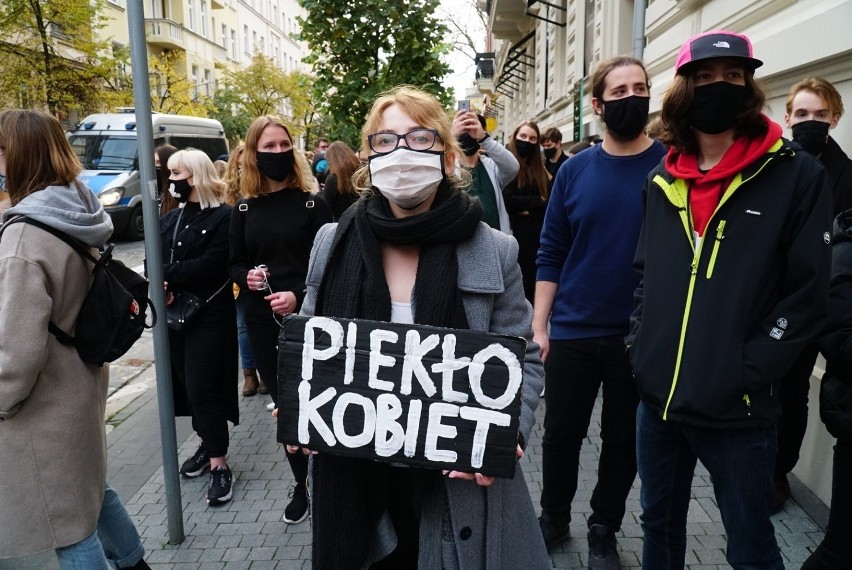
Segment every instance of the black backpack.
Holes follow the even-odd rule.
[[[79,355],[84,362],[99,365],[116,360],[126,353],[140,336],[145,328],[151,328],[156,322],[156,315],[148,297],[148,281],[120,261],[112,258],[113,245],[109,244],[99,258],[95,258],[86,245],[59,230],[37,221],[23,216],[16,216],[4,223],[0,235],[10,223],[23,222],[36,226],[64,241],[85,259],[93,263],[93,281],[79,312],[75,326],[75,336],[69,335],[53,323],[49,323],[49,330],[62,344],[75,346]],[[150,305],[154,323],[147,325],[146,311]]]

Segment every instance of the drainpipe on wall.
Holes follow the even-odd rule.
[[[634,0],[633,30],[633,56],[640,60],[643,59],[645,43],[645,15],[647,4],[646,0]]]

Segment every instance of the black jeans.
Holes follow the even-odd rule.
[[[247,314],[246,321],[251,349],[255,362],[256,368],[268,389],[273,400],[278,406],[278,336],[281,329],[274,319],[271,310],[261,318],[253,317],[252,313]],[[293,472],[296,483],[302,485],[306,484],[308,468],[308,457],[299,451],[292,454],[286,453],[288,461]],[[279,412],[284,414],[286,407],[286,402]],[[291,403],[292,407],[299,403]]]
[[[571,516],[571,503],[577,490],[580,450],[587,433],[598,391],[603,385],[603,403],[601,423],[601,449],[598,470],[598,480],[591,499],[592,512],[588,524],[603,524],[616,531],[620,528],[625,511],[625,502],[636,475],[636,412],[639,400],[638,393],[626,355],[622,335],[590,339],[568,340],[552,340],[545,367],[545,396],[546,408],[543,443],[543,488],[541,502],[544,516],[558,524],[567,523]]]
[[[779,382],[779,397],[782,413],[777,426],[778,449],[776,459],[774,474],[775,478],[783,478],[794,468],[799,458],[800,450],[807,427],[808,415],[808,404],[811,375],[819,352],[816,345],[807,346],[791,368]]]
[[[852,447],[852,442],[838,439],[834,449],[832,491],[829,519],[825,536],[821,543],[802,566],[802,570],[832,570],[847,567],[852,557],[852,502]]]

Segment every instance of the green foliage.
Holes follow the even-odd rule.
[[[156,112],[178,114],[202,117],[206,117],[208,108],[205,100],[199,99],[194,90],[196,86],[186,75],[185,53],[179,50],[168,50],[157,56],[149,57],[149,67],[152,111]]]
[[[106,105],[130,100],[130,90],[123,64],[127,59],[127,53],[113,53],[110,41],[98,39],[98,31],[104,27],[100,15],[104,9],[103,0],[3,0],[0,6],[0,104],[27,107],[44,107],[53,113],[61,114],[73,110],[83,113],[96,110]]]
[[[212,98],[208,102],[208,116],[219,120],[222,124],[231,148],[235,148],[245,134],[254,117],[241,106],[240,96],[232,88],[225,86],[218,89]]]
[[[435,95],[446,105],[450,105],[450,95],[440,82],[449,72],[449,67],[440,58],[450,48],[442,42],[448,28],[434,15],[440,0],[300,0],[307,13],[306,19],[300,19],[301,39],[307,42],[311,52],[306,61],[312,65],[317,75],[314,91],[328,122],[328,135],[343,140],[355,148],[360,146],[360,130],[373,100],[381,93],[398,85],[407,84],[419,87]]]

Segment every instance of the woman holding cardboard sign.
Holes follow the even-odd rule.
[[[458,149],[446,113],[434,96],[403,86],[377,99],[363,129],[363,148],[370,149],[369,163],[354,179],[373,192],[344,213],[339,224],[326,226],[317,233],[307,279],[307,294],[300,314],[423,324],[525,337],[529,341],[525,358],[518,456],[529,437],[542,385],[542,368],[537,346],[531,340],[531,307],[524,299],[515,240],[481,223],[481,205],[459,189],[459,180],[452,178]],[[496,479],[478,474],[413,468],[322,453],[313,457],[313,565],[318,568],[550,568],[549,562],[520,466],[512,479]]]

